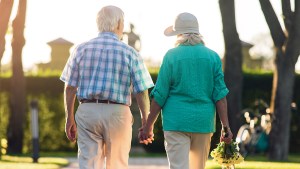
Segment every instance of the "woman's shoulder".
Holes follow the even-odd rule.
[[[217,52],[214,50],[206,46],[203,45],[202,44],[201,49],[206,51],[207,52],[208,52],[213,55],[218,56],[219,56]]]
[[[203,50],[205,50],[205,54],[206,52],[208,56],[209,54],[209,57],[213,60],[217,62],[219,62],[220,58],[221,59],[219,54],[214,50],[205,46],[203,46]]]

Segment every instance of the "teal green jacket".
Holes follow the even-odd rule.
[[[215,132],[215,124],[216,118],[215,107],[215,103],[226,96],[229,92],[224,81],[224,75],[222,69],[222,63],[218,54],[210,49],[201,44],[191,46],[181,45],[168,51],[165,55],[161,66],[155,86],[150,95],[162,108],[163,131],[170,131],[192,132],[203,133],[210,133]]]

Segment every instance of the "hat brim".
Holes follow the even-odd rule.
[[[190,29],[182,30],[173,30],[173,26],[170,26],[166,28],[164,32],[164,35],[167,36],[171,36],[187,33],[193,33],[200,34],[199,31],[195,30],[196,29],[192,29],[188,30]]]

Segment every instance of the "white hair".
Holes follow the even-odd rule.
[[[114,31],[114,29],[118,26],[118,22],[120,21],[124,21],[124,12],[119,8],[115,6],[105,6],[98,12],[97,16],[97,20],[98,31],[101,32],[110,32]]]
[[[177,46],[181,44],[186,45],[195,45],[200,43],[205,44],[203,40],[203,38],[200,34],[192,33],[183,33],[185,34],[181,34],[177,36],[177,40],[176,41],[175,46]]]

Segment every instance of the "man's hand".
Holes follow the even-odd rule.
[[[160,105],[153,99],[151,103],[150,112],[150,113],[146,121],[146,122],[143,123],[143,128],[142,126],[139,130],[139,135],[140,143],[143,143],[147,145],[148,143],[152,143],[153,140],[154,142],[154,135],[153,130],[155,121],[156,121],[161,109]]]
[[[140,128],[139,129],[139,133],[138,138],[139,136],[140,143],[147,145],[150,143],[152,143],[154,140],[153,127],[150,128],[152,129],[147,129],[146,127],[142,127]]]
[[[72,142],[75,142],[76,140],[77,129],[76,124],[73,118],[72,120],[67,119],[66,121],[65,128],[66,135],[68,139]]]
[[[74,105],[76,96],[77,88],[77,87],[70,86],[66,84],[65,83],[64,94],[64,99],[65,115],[66,119],[65,130],[67,136],[70,141],[74,142],[76,141],[76,137],[77,129],[76,124],[74,118]]]

